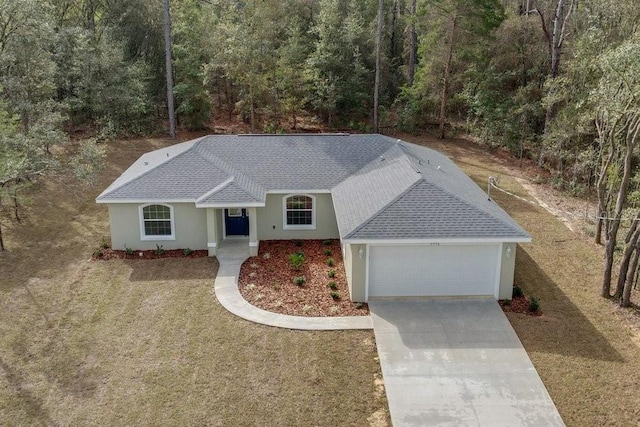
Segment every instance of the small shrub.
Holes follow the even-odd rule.
[[[524,296],[524,293],[522,289],[518,286],[514,286],[513,289],[512,293],[512,297],[520,297]]]
[[[192,254],[193,251],[189,248],[185,248],[184,250],[183,248],[183,252],[182,250],[184,256],[186,257]]]
[[[104,253],[103,252],[103,248],[101,247],[99,247],[94,253],[95,256],[99,258],[103,257]]]
[[[263,255],[263,259],[267,260],[271,258],[269,257],[271,257],[269,252],[265,252]]]
[[[331,250],[327,249],[324,250],[324,255],[327,256],[331,256],[332,254]]]
[[[263,299],[264,298],[264,294],[256,294],[254,298],[254,301],[259,301]]]
[[[336,272],[335,270],[330,270],[327,274],[329,278],[335,278],[337,273]]]
[[[252,290],[256,288],[256,285],[254,283],[250,283],[246,286],[247,290]]]
[[[332,258],[328,258],[326,262],[328,266],[332,267],[335,266],[335,260]]]
[[[298,253],[294,253],[289,256],[289,263],[292,269],[298,270],[302,268],[304,264],[305,259],[303,254]]]
[[[359,302],[356,302],[354,305],[356,309],[362,309],[363,307],[363,303]]]
[[[341,296],[339,292],[333,291],[331,293],[330,291],[330,296],[335,300],[337,300],[341,298]]]
[[[161,256],[165,251],[163,247],[163,245],[156,244],[156,249],[154,250],[154,254],[158,256]]]
[[[303,245],[303,241],[301,240],[294,240],[294,245],[297,247],[301,247]]]
[[[332,244],[332,241],[328,239],[327,240],[323,240],[322,243],[323,245],[327,245],[328,246]]]
[[[510,306],[512,302],[512,300],[507,299],[502,301],[503,305],[508,306]]]
[[[281,284],[279,282],[275,281],[272,284],[273,289],[276,290],[276,291],[281,289]]]
[[[529,301],[529,305],[528,307],[530,312],[536,312],[538,311],[540,307],[540,303],[538,298],[534,296],[531,296]]]
[[[334,281],[332,281],[328,283],[329,288],[331,288],[333,290],[337,290],[338,288],[338,286],[336,282]]]
[[[306,280],[304,276],[298,276],[293,279],[294,284],[295,284],[298,286],[302,286],[305,284]]]
[[[303,304],[302,310],[305,314],[306,313],[312,310],[314,308],[310,305],[305,304],[304,306]]]
[[[255,272],[251,272],[247,275],[252,278],[253,278],[257,276],[257,273]]]
[[[250,266],[251,268],[255,268],[254,269],[259,267],[259,265],[255,263],[251,263]]]
[[[109,242],[103,237],[101,241],[100,247],[103,249],[108,249],[110,246]]]
[[[339,306],[331,306],[330,308],[330,312],[333,314],[335,314],[339,312],[340,308]]]
[[[124,247],[125,253],[125,254],[129,256],[133,256],[134,252],[134,250],[133,249],[125,245]]]

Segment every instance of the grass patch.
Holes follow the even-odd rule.
[[[210,292],[217,269],[216,259],[187,257],[174,259],[89,261],[101,236],[108,235],[108,208],[94,203],[95,196],[142,153],[175,142],[154,140],[109,142],[109,163],[96,188],[89,191],[48,181],[33,195],[33,208],[28,210],[22,225],[8,225],[7,217],[2,217],[8,252],[0,254],[0,417],[13,425],[253,425],[268,421],[269,425],[340,425],[369,426],[368,418],[387,409],[385,394],[376,395],[374,380],[380,373],[372,331],[304,332],[267,327],[242,320],[227,312]]]

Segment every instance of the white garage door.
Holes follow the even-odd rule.
[[[368,297],[403,296],[457,296],[494,295],[496,286],[499,250],[499,245],[457,245],[421,246],[417,245],[391,246],[370,246]]]

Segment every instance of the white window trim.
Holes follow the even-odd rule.
[[[155,202],[141,205],[138,207],[139,213],[140,239],[143,241],[164,241],[175,240],[175,223],[174,210],[173,206],[165,203],[159,203]],[[144,217],[143,210],[146,206],[157,205],[168,207],[170,211],[170,217],[171,235],[153,235],[149,236],[145,234]]]
[[[316,197],[310,194],[296,193],[292,193],[284,196],[282,200],[283,214],[283,230],[316,230]],[[309,225],[291,225],[287,224],[287,199],[293,196],[303,196],[311,198],[312,202],[312,223]]]

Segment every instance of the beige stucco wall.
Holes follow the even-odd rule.
[[[343,257],[349,290],[352,301],[359,302],[366,302],[366,266],[367,250],[366,245],[350,244],[345,244],[343,247]],[[363,252],[363,256],[361,260],[359,256],[359,251],[362,247]]]
[[[501,264],[499,280],[499,292],[498,299],[512,299],[512,292],[514,276],[516,254],[517,250],[517,243],[503,243],[501,246]],[[511,255],[507,254],[509,247],[511,250]]]
[[[311,194],[315,196],[316,206],[316,228],[313,230],[283,230],[283,198],[287,194],[267,194],[265,207],[256,208],[257,238],[259,240],[298,239],[322,239],[339,238],[339,234],[331,195],[327,193],[320,194]]]
[[[175,240],[141,240],[139,213],[138,207],[142,204],[109,204],[109,210],[112,248],[124,251],[125,246],[135,249],[143,250],[148,249],[155,249],[157,245],[161,245],[165,249],[180,249],[189,248],[193,250],[207,249],[207,226],[206,209],[197,209],[193,203],[173,203],[174,214],[175,234]]]

